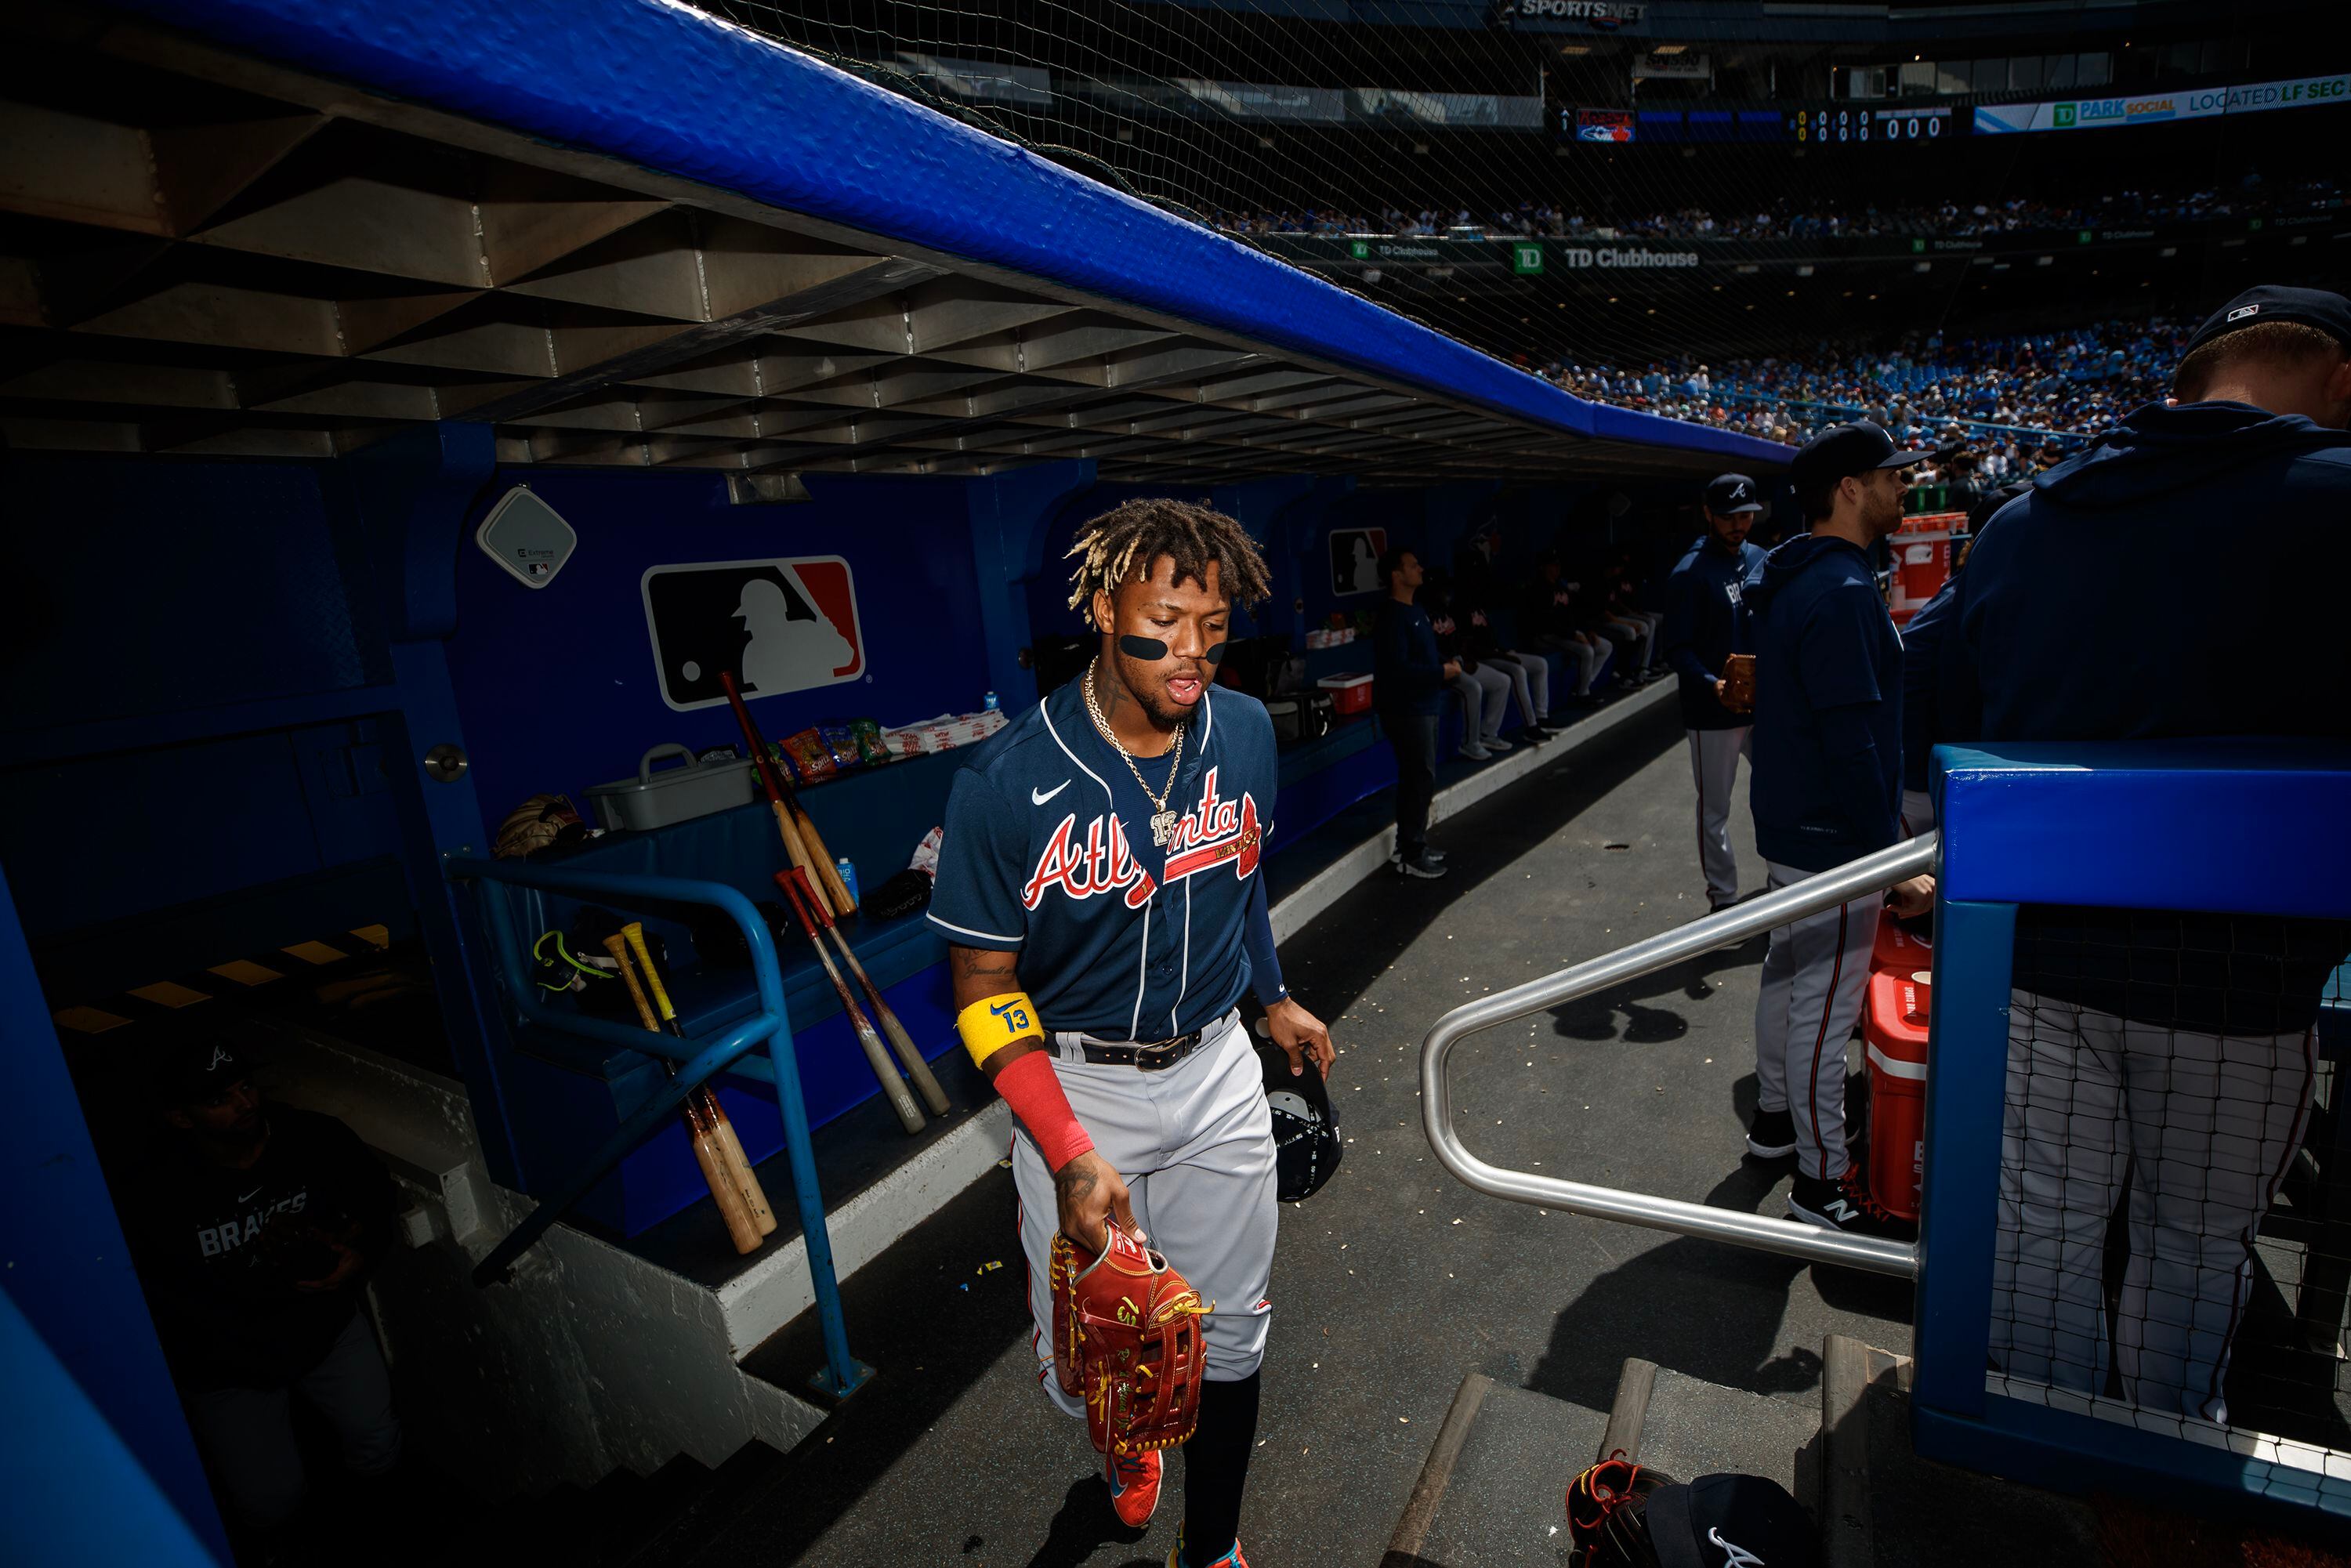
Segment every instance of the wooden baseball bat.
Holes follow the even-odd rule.
[[[851,1020],[871,1066],[908,1134],[919,1133],[927,1124],[892,1063],[882,1040],[860,1008],[827,949],[819,930],[819,921],[802,894],[806,878],[796,879],[789,873],[779,873],[777,878],[835,988],[843,1012]]]
[[[779,778],[743,701],[732,673],[721,672],[720,681],[742,731],[762,788],[768,800],[790,864],[805,868],[810,854],[799,831],[795,815],[784,797]]]
[[[733,673],[721,671],[720,681],[751,753],[758,775],[776,813],[791,864],[808,873],[838,915],[854,915],[857,907],[812,821],[799,805],[796,794],[776,768],[764,741],[741,696]]]
[[[775,873],[779,885],[790,881],[798,883],[797,892],[806,897],[809,908],[816,915],[860,985],[877,1021],[934,1115],[946,1116],[949,1108],[947,1098],[903,1024],[865,970],[822,904],[805,885],[805,873],[797,869]],[[795,890],[787,888],[788,896]]]
[[[747,1156],[730,1118],[707,1084],[698,1085],[688,1097],[695,1113],[717,1134],[726,1157],[726,1162],[762,1235],[773,1234],[778,1222],[758,1179]],[[682,1040],[685,1036],[645,940],[641,922],[628,922],[621,932],[636,956],[662,1019],[672,1035]]]
[[[745,1197],[727,1165],[724,1147],[715,1130],[706,1124],[690,1098],[684,1111],[695,1159],[737,1254],[747,1254],[759,1249],[762,1234]],[[659,1033],[662,1030],[629,961],[627,941],[617,932],[605,939],[605,946],[615,960],[645,1029]]]

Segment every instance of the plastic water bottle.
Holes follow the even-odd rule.
[[[862,902],[855,868],[852,862],[845,855],[837,860],[836,868],[841,883],[852,903]]]
[[[994,712],[999,710],[1000,701],[998,695],[992,690],[984,694],[983,703],[985,711]]]

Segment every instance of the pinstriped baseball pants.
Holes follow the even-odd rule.
[[[1799,1168],[1807,1176],[1834,1179],[1847,1167],[1844,1113],[1848,1040],[1865,999],[1867,970],[1884,895],[1874,892],[1771,931],[1759,990],[1755,1028],[1760,1109],[1790,1111],[1797,1132]],[[1770,889],[1787,887],[1814,873],[1767,861]]]
[[[2103,1394],[2110,1363],[2119,1374],[2125,1396],[2142,1409],[2228,1422],[2222,1390],[2232,1341],[2248,1300],[2254,1235],[2304,1138],[2315,1076],[2314,1033],[2230,1036],[2145,1025],[2016,988],[2011,995],[1990,1343],[1993,1361],[2011,1378]],[[2109,1334],[2105,1288],[2107,1227],[2127,1184],[2128,1251]]]

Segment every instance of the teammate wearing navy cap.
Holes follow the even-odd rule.
[[[1882,429],[1865,423],[1831,427],[1796,454],[1790,473],[1809,530],[1772,549],[1745,595],[1758,619],[1750,809],[1774,890],[1890,845],[1899,837],[1901,644],[1874,577],[1867,548],[1899,527],[1904,492],[1901,471],[1925,455],[1899,451]],[[1875,893],[1773,930],[1763,967],[1757,1007],[1758,1112],[1748,1142],[1758,1156],[1799,1159],[1788,1205],[1797,1218],[1850,1234],[1898,1235],[1907,1229],[1871,1202],[1845,1148],[1843,1114],[1847,1040],[1861,1010],[1881,900]],[[1890,897],[1898,914],[1921,913],[1931,904],[1932,880],[1922,876],[1896,885]]]
[[[2351,946],[2351,922],[2199,913],[2027,905],[2018,912],[1991,1315],[1991,1357],[2008,1377],[2096,1395],[2116,1375],[2126,1398],[2148,1411],[2224,1423],[2231,1344],[2252,1295],[2250,1261],[2264,1214],[2303,1145],[2318,1062],[2314,1026],[2328,978]],[[2318,290],[2263,286],[2232,298],[2193,335],[2167,401],[2139,408],[2089,451],[2053,468],[1985,528],[1968,561],[1955,639],[1971,663],[1985,740],[2038,742],[2238,737],[2351,737],[2351,648],[2321,580],[2351,507],[2351,300]],[[2215,602],[2273,609],[2273,658],[2255,678],[2177,661],[2166,644],[2171,628],[2196,622]],[[2119,1291],[2107,1269],[2110,1218],[2128,1216]]]
[[[1698,844],[1710,911],[1734,904],[1739,893],[1737,863],[1727,832],[1740,758],[1750,754],[1750,719],[1747,711],[1735,711],[1723,703],[1725,662],[1732,653],[1750,653],[1748,617],[1742,601],[1744,582],[1762,565],[1764,551],[1745,539],[1763,505],[1758,486],[1745,475],[1725,474],[1708,486],[1703,505],[1708,533],[1676,565],[1666,582],[1663,639],[1666,657],[1678,678],[1678,694],[1698,795]]]
[[[1101,632],[1093,664],[980,747],[954,781],[930,920],[947,936],[959,1033],[1017,1116],[1012,1155],[1040,1385],[1067,1415],[1085,1414],[1053,1377],[1049,1257],[1055,1224],[1091,1260],[1112,1224],[1145,1238],[1216,1307],[1204,1321],[1207,1374],[1196,1429],[1187,1447],[1180,1568],[1244,1567],[1235,1536],[1257,1418],[1276,1223],[1276,1154],[1258,1059],[1237,1010],[1243,989],[1254,990],[1294,1071],[1327,1072],[1334,1052],[1326,1028],[1283,988],[1259,867],[1278,779],[1273,728],[1261,703],[1213,685],[1235,604],[1266,597],[1266,566],[1237,522],[1201,506],[1151,498],[1125,503],[1080,530],[1071,601]],[[1160,1454],[1104,1460],[1117,1516],[1137,1529],[1151,1518],[1161,1483]]]

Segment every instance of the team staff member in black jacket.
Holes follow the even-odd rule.
[[[1416,553],[1395,546],[1384,554],[1379,566],[1389,594],[1379,606],[1374,637],[1375,704],[1397,761],[1395,864],[1402,874],[1431,880],[1446,874],[1441,852],[1429,850],[1426,840],[1428,810],[1434,797],[1438,718],[1447,685],[1461,673],[1458,664],[1441,655],[1429,617],[1413,602],[1426,574]]]
[[[1743,596],[1745,580],[1761,568],[1765,553],[1745,538],[1763,506],[1756,484],[1744,475],[1724,474],[1707,486],[1704,507],[1708,533],[1677,563],[1666,582],[1663,640],[1666,657],[1677,676],[1678,694],[1697,790],[1698,847],[1710,912],[1735,903],[1739,893],[1737,864],[1727,833],[1739,760],[1750,750],[1751,716],[1727,708],[1721,700],[1725,662],[1730,653],[1752,652]]]
[[[1891,845],[1898,836],[1902,648],[1872,571],[1867,548],[1899,527],[1904,489],[1900,470],[1921,455],[1899,451],[1882,429],[1862,423],[1830,428],[1802,448],[1790,465],[1797,499],[1811,529],[1772,549],[1745,596],[1759,619],[1750,809],[1774,890]],[[1874,893],[1773,930],[1763,967],[1757,1008],[1758,1112],[1748,1142],[1759,1157],[1798,1156],[1788,1206],[1795,1218],[1847,1234],[1896,1236],[1908,1229],[1872,1202],[1845,1147],[1843,1111],[1848,1036],[1861,1011],[1881,899]],[[1919,876],[1896,885],[1890,899],[1898,915],[1919,914],[1931,905],[1932,879]]]
[[[2327,977],[2351,946],[2351,922],[2029,905],[2018,914],[1992,1311],[1992,1359],[2011,1377],[2097,1394],[2115,1370],[2126,1396],[2142,1408],[2223,1423],[2230,1345],[2248,1301],[2254,1234],[2302,1141],[2315,1076],[2314,1023]],[[2351,300],[2318,290],[2261,286],[2231,301],[2192,336],[2167,404],[2141,407],[2088,453],[2050,469],[1987,527],[1967,562],[1959,631],[1980,688],[1986,741],[2126,740],[2174,737],[2351,737],[2351,643],[2312,576],[2338,549],[2351,499]],[[2215,602],[2271,611],[2275,654],[2258,677],[2168,656],[2167,630],[2207,617]],[[2126,1186],[2130,1236],[2111,1341],[2105,1331],[2107,1225]]]
[[[365,1272],[391,1243],[396,1195],[383,1169],[345,1124],[332,1117],[266,1103],[235,1047],[220,1037],[204,1037],[173,1049],[162,1064],[161,1085],[169,1131],[127,1213],[150,1307],[210,1470],[246,1525],[266,1532],[293,1517],[307,1489],[289,1413],[289,1396],[298,1392],[337,1434],[345,1468],[363,1479],[388,1475],[401,1456],[402,1434],[374,1332],[358,1309]]]

